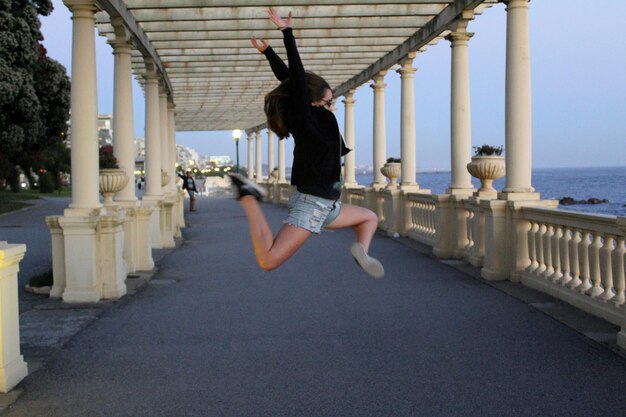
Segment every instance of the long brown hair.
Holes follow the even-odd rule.
[[[289,131],[286,125],[287,113],[290,103],[289,78],[265,96],[265,103],[264,108],[267,118],[269,129],[275,132],[281,140],[289,136]],[[320,76],[311,72],[305,72],[305,81],[310,102],[318,101],[324,98],[327,90],[331,89],[330,85]]]

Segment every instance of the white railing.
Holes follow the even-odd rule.
[[[410,193],[405,196],[404,214],[405,216],[405,231],[407,236],[413,239],[431,246],[435,246],[436,224],[436,209],[435,202],[432,195],[428,194]]]
[[[617,325],[626,325],[624,260],[626,251],[624,233],[618,226],[616,217],[597,215],[591,215],[554,209],[522,208],[523,218],[530,223],[528,233],[528,258],[529,266],[522,273],[522,281],[528,285],[546,292],[590,313],[601,317]]]
[[[346,188],[343,193],[344,193],[344,199],[345,203],[357,206],[363,207],[367,207],[366,195],[366,191],[364,187],[357,187],[353,188]]]

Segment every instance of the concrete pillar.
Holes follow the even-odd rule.
[[[533,193],[535,189],[531,186],[532,152],[531,89],[529,36],[528,21],[528,0],[506,0],[507,20],[506,44],[505,131],[506,183],[503,190],[506,198],[523,198],[532,199],[539,196],[517,196],[506,197],[508,193]]]
[[[354,151],[347,153],[344,159],[344,187],[354,187],[358,185],[355,178],[355,134],[354,111],[354,105],[356,101],[354,98],[355,89],[351,89],[344,95],[345,115],[344,138],[346,142],[346,146]]]
[[[146,175],[146,190],[142,200],[143,207],[150,207],[153,209],[150,221],[150,235],[152,248],[162,248],[160,228],[161,218],[161,204],[163,197],[161,185],[161,142],[159,116],[160,115],[159,104],[159,95],[158,76],[154,68],[154,64],[147,60],[146,64],[148,68],[144,76],[145,80],[146,110],[145,121]]]
[[[402,162],[401,169],[401,180],[400,189],[410,191],[420,189],[416,181],[416,145],[415,122],[414,89],[414,74],[417,70],[411,65],[416,54],[415,52],[410,52],[404,60],[400,63],[401,68],[397,70],[401,77],[401,158]]]
[[[283,140],[279,139],[278,144],[278,156],[279,178],[279,183],[286,183],[285,166],[285,140]]]
[[[161,157],[160,158],[161,174],[162,178],[165,177],[166,184],[161,183],[162,188],[162,192],[164,195],[168,195],[170,181],[174,180],[169,175],[170,151],[168,118],[167,92],[163,87],[159,87],[159,125]]]
[[[256,143],[255,154],[256,160],[255,164],[256,178],[256,182],[261,182],[263,178],[262,169],[262,145],[261,143],[262,139],[260,131],[256,131],[255,134]]]
[[[274,148],[275,137],[274,132],[268,129],[268,170],[270,174],[270,178],[271,177],[271,173],[273,170],[275,166],[275,146]]]
[[[125,187],[115,195],[115,200],[131,203],[137,202],[134,177],[135,165],[135,152],[133,118],[132,77],[131,66],[131,46],[128,34],[119,17],[111,17],[112,23],[115,30],[115,39],[108,42],[113,47],[114,61],[114,105],[113,112],[114,154],[117,159],[119,167],[125,172],[129,179]]]
[[[72,177],[72,201],[64,215],[73,215],[78,216],[89,215],[92,210],[102,207],[99,201],[98,144],[97,129],[97,97],[95,43],[95,14],[97,10],[95,1],[83,0],[64,0],[64,4],[72,11],[72,61],[71,98],[72,150],[71,155]]]
[[[161,149],[161,156],[160,160],[161,170],[161,182],[163,197],[161,208],[161,220],[160,224],[162,244],[164,248],[170,248],[175,247],[173,224],[173,214],[174,198],[170,191],[170,185],[174,180],[170,175],[170,171],[169,167],[170,161],[170,145],[168,121],[168,107],[167,92],[163,86],[159,90],[159,126]]]
[[[176,184],[178,179],[176,169],[177,156],[176,155],[175,130],[175,115],[174,111],[175,107],[174,102],[168,101],[168,135],[169,155],[168,172],[171,179],[169,185],[169,190],[168,190],[174,201],[174,205],[172,215],[172,222],[174,237],[178,238],[182,237],[181,232],[181,228],[184,224],[183,198],[178,193]]]
[[[25,244],[12,244],[2,241],[0,245],[0,393],[7,393],[28,375],[28,369],[20,350],[19,308],[18,295],[18,279],[19,263],[24,256],[26,249]]]
[[[446,39],[451,42],[451,167],[451,184],[445,193],[452,194],[471,195],[473,187],[467,165],[471,160],[471,125],[469,69],[468,58],[468,41],[474,35],[465,31],[466,21],[458,25],[456,31],[451,33]]]
[[[253,147],[253,143],[255,132],[251,132],[247,134],[248,144],[248,150],[247,165],[247,169],[248,171],[247,176],[249,179],[253,179],[254,177]]]
[[[384,78],[387,72],[385,69],[373,77],[374,82],[370,85],[374,92],[373,107],[373,180],[372,187],[377,189],[386,187],[386,180],[380,170],[384,165],[386,161],[386,129],[385,114],[384,89],[388,85],[384,83]]]

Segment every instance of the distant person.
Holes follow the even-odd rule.
[[[196,184],[191,170],[187,170],[185,176],[178,174],[179,177],[184,181],[182,186],[183,190],[187,190],[190,198],[189,211],[194,213],[195,209],[195,203],[196,201],[195,194],[197,190]]]
[[[266,40],[258,41],[255,37],[251,39],[253,46],[266,56],[273,71],[281,84],[265,96],[265,109],[269,128],[283,140],[291,133],[295,142],[293,166],[291,183],[297,187],[289,202],[288,215],[276,236],[272,234],[259,202],[266,195],[266,191],[240,174],[230,174],[235,194],[241,203],[247,216],[256,259],[262,270],[272,270],[278,267],[293,255],[313,233],[319,233],[321,228],[334,229],[354,227],[357,241],[352,244],[350,251],[358,265],[373,278],[383,278],[385,269],[378,260],[368,255],[368,249],[378,226],[377,214],[365,208],[347,204],[343,204],[339,201],[343,185],[341,179],[341,157],[351,151],[345,145],[332,109],[333,93],[328,83],[318,75],[305,71],[298,52],[292,28],[292,13],[284,20],[273,8],[269,8],[269,18],[282,32],[288,58],[288,67],[269,46]]]

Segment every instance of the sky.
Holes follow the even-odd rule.
[[[533,143],[533,168],[626,166],[626,43],[622,28],[623,19],[626,14],[626,2],[613,0],[532,0],[529,7],[532,95]],[[470,23],[467,30],[475,33],[469,44],[470,79],[472,120],[472,145],[504,145],[504,111],[506,12],[503,4],[496,4]],[[450,169],[450,47],[448,41],[443,40],[415,58],[414,65],[417,69],[414,84],[415,96],[417,169]],[[63,64],[71,73],[71,15],[61,0],[53,0],[54,10],[50,16],[41,17],[44,42],[49,56]],[[367,83],[357,89],[355,95],[356,164],[372,165],[372,139],[373,91]],[[390,70],[384,80],[388,85],[385,91],[387,142],[387,157],[400,157],[400,75]],[[214,132],[176,132],[176,142],[193,148],[203,155],[229,155],[235,160],[235,145],[230,131]],[[96,36],[96,51],[98,86],[98,113],[113,113],[113,60],[112,49],[104,37]],[[133,79],[133,100],[135,137],[144,137],[145,102],[141,86]],[[240,163],[247,164],[247,140],[240,141]],[[343,104],[339,97],[336,114],[342,132],[344,121]],[[286,141],[286,163],[291,164],[293,140]],[[267,160],[267,135],[263,132],[263,161]]]

